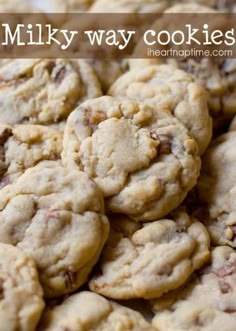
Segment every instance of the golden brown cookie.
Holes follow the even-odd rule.
[[[57,331],[61,330],[80,331],[156,331],[154,327],[144,319],[142,315],[136,311],[120,305],[114,302],[106,300],[106,299],[92,292],[85,291],[72,295],[60,304],[51,308],[49,306],[44,312],[41,323],[39,327],[39,331]]]
[[[138,221],[144,221],[155,220],[162,217],[175,208],[182,202],[188,192],[196,183],[200,166],[197,144],[188,131],[167,109],[160,107],[152,107],[142,103],[138,103],[131,100],[119,100],[106,96],[85,102],[74,111],[68,119],[65,129],[62,158],[64,164],[70,169],[79,169],[86,172],[98,184],[106,199],[106,206],[108,210],[117,213],[123,213]]]
[[[22,59],[20,60],[14,60],[0,68],[0,121],[10,124],[22,123],[45,124],[57,123],[64,120],[77,105],[85,100],[102,95],[99,82],[93,70],[85,60],[64,60],[58,59],[56,60]]]
[[[100,260],[97,267],[97,272],[89,282],[89,286],[91,290],[97,293],[113,299],[127,299],[142,298],[147,299],[160,297],[165,293],[178,287],[185,283],[193,271],[200,268],[209,259],[209,236],[204,226],[199,222],[190,218],[184,211],[178,211],[170,217],[142,225],[131,220],[124,216],[111,217],[111,233],[108,241],[104,249]]]
[[[207,227],[212,239],[214,245],[229,245],[236,248],[236,208],[235,204],[236,192],[236,174],[235,170],[236,154],[235,146],[236,142],[236,132],[230,132],[218,137],[212,144],[206,152],[203,158],[202,165],[201,175],[197,186],[199,207],[202,214],[202,218]]]
[[[63,134],[58,130],[38,125],[18,125],[12,126],[1,123],[0,124],[0,188],[15,181],[27,169],[34,166],[38,163],[44,160],[59,160],[62,149],[62,142]]]
[[[212,255],[211,264],[199,272],[189,284],[180,290],[166,296],[153,302],[153,309],[156,314],[152,324],[160,331],[214,331],[218,330],[227,331],[234,331],[236,323],[236,253],[232,248],[225,246],[213,248]]]
[[[17,330],[22,331],[34,331],[38,323],[44,307],[43,292],[39,283],[37,270],[33,260],[19,249],[12,246],[0,243],[0,327],[1,331],[13,331]]]
[[[166,0],[96,0],[89,10],[89,12],[94,13],[136,13],[134,12],[141,13],[150,13],[163,12],[164,9],[168,7],[168,1]]]
[[[182,70],[177,69],[170,65],[153,65],[142,68],[135,68],[122,75],[111,87],[108,93],[113,96],[133,99],[139,102],[143,102],[157,108],[162,108],[170,112],[181,122],[186,126],[198,143],[200,154],[205,150],[211,138],[212,130],[212,122],[208,113],[207,102],[205,91],[200,85],[196,84],[191,76]]]
[[[55,297],[75,291],[87,280],[88,275],[99,257],[102,248],[108,236],[109,226],[107,219],[103,213],[103,197],[95,183],[90,180],[86,174],[75,170],[68,170],[62,167],[58,161],[44,161],[28,170],[13,184],[7,186],[0,191],[0,242],[11,244],[16,246],[34,259],[38,269],[40,281],[47,297]]]

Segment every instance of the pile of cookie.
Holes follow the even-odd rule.
[[[178,61],[129,60],[128,64],[116,61],[92,61],[69,59],[17,59],[2,61],[0,68],[0,274],[0,331],[145,331],[236,331],[236,185],[236,124],[236,60],[230,59],[217,63],[210,59]],[[178,1],[156,0],[100,0],[94,1],[69,0],[58,3],[58,11],[121,12],[197,12],[223,10],[233,11],[234,3],[213,0],[191,1],[168,8]],[[0,5],[2,12],[38,10],[21,0],[7,1],[1,0]]]

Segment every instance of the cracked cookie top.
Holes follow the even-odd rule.
[[[102,95],[99,83],[93,70],[86,61],[80,60],[45,60],[47,59],[37,60],[22,59],[20,60],[13,60],[4,66],[0,68],[0,121],[10,124],[30,123],[37,124],[51,124],[63,121],[76,106],[79,102]]]
[[[17,246],[34,259],[38,268],[40,281],[47,297],[55,297],[75,290],[86,281],[88,275],[99,256],[102,248],[108,236],[109,226],[107,219],[103,214],[103,197],[95,183],[90,180],[86,174],[75,170],[68,170],[62,167],[58,161],[44,161],[34,167],[29,169],[14,183],[3,188],[0,192],[0,242],[6,243]]]
[[[170,111],[179,121],[183,123],[198,143],[200,154],[205,150],[211,138],[212,130],[212,122],[208,113],[206,93],[204,89],[199,84],[195,83],[192,77],[184,71],[177,69],[170,65],[151,65],[143,68],[135,68],[122,75],[111,87],[107,94],[118,97],[127,97],[150,105],[155,108],[161,107]]]
[[[142,298],[147,299],[160,297],[165,293],[178,287],[184,284],[193,271],[201,267],[209,259],[209,236],[204,226],[199,222],[190,218],[184,211],[178,211],[171,217],[142,225],[129,219],[124,216],[111,217],[111,233],[108,241],[104,249],[100,260],[97,267],[97,271],[89,283],[90,290],[113,299],[127,299]]]
[[[180,204],[188,192],[195,184],[199,173],[200,161],[196,142],[189,134],[186,128],[164,107],[155,108],[129,100],[121,101],[108,96],[85,102],[74,111],[68,119],[65,130],[63,146],[62,160],[67,167],[83,170],[97,183],[106,198],[107,210],[118,213],[124,213],[137,220],[145,221],[154,220],[165,215]]]
[[[12,126],[1,123],[0,124],[0,188],[13,182],[27,169],[34,166],[38,163],[44,160],[59,160],[62,149],[62,142],[63,134],[58,130],[38,125],[18,125]]]
[[[236,110],[236,86],[235,82],[236,72],[236,59],[225,59],[218,57],[211,57],[209,58],[204,58],[200,59],[194,58],[190,58],[183,60],[176,60],[170,59],[168,62],[190,74],[198,83],[206,89],[209,108],[211,115],[213,116],[216,129],[222,126],[222,120],[226,121],[234,115]],[[197,4],[189,3],[184,3],[172,7],[165,11],[167,13],[204,13],[217,14],[219,11]],[[225,1],[219,1],[218,3],[221,9],[229,8],[230,6],[229,2]],[[211,8],[218,2],[214,0],[207,2],[211,2]],[[219,19],[219,24],[218,28],[222,30],[222,20]],[[217,28],[217,23],[214,28]]]
[[[236,210],[235,206],[236,190],[236,179],[235,172],[236,152],[235,148],[236,140],[236,132],[230,132],[217,138],[206,152],[203,158],[201,174],[197,188],[198,197],[200,202],[200,211],[203,215],[202,217],[211,235],[214,244],[221,245],[229,245],[236,248]]]
[[[231,248],[226,246],[222,246],[213,249],[212,254],[211,264],[200,271],[192,281],[188,285],[174,293],[170,294],[153,302],[153,309],[156,314],[153,320],[153,325],[160,331],[213,331],[217,330],[234,331],[236,323],[236,303],[235,299],[236,293],[236,252]]]

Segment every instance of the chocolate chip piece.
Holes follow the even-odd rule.
[[[226,282],[222,280],[219,282],[219,285],[220,289],[223,294],[230,293],[228,292],[232,291],[232,289],[230,285]]]
[[[165,154],[167,155],[171,153],[171,144],[170,137],[167,135],[166,135],[162,134],[164,135],[159,135],[159,139],[161,143],[160,142],[159,150],[159,154]]]
[[[52,72],[56,65],[54,61],[48,61],[46,64],[45,68],[47,69],[50,75],[51,75]]]
[[[59,84],[61,84],[61,83],[63,80],[65,76],[66,72],[66,67],[64,66],[62,66],[58,71],[55,76],[55,82]]]
[[[74,288],[74,286],[76,279],[76,272],[73,271],[71,267],[69,268],[68,269],[65,274],[65,284],[67,288],[72,289]]]
[[[4,291],[3,284],[5,280],[2,278],[0,278],[0,300],[3,300],[4,298]]]
[[[0,133],[0,144],[3,145],[12,134],[12,130],[10,128],[6,128],[1,132]]]

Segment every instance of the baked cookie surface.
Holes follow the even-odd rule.
[[[203,158],[201,174],[198,184],[197,189],[199,201],[199,207],[203,213],[203,219],[212,238],[213,244],[220,245],[229,245],[236,248],[236,242],[235,238],[236,234],[236,210],[235,206],[236,190],[236,174],[235,170],[236,154],[235,146],[236,142],[236,132],[229,132],[217,138],[212,144],[206,152]]]
[[[215,130],[219,130],[232,118],[236,111],[236,60],[229,58],[225,59],[218,57],[211,57],[202,59],[192,58],[182,60],[167,60],[167,61],[190,74],[196,81],[198,83],[206,89],[207,93],[208,104],[210,112],[214,119]],[[182,3],[174,6],[166,10],[165,13],[186,13],[201,14],[203,13],[216,14],[220,12],[197,3]],[[218,6],[221,2],[221,9],[228,7],[227,1],[219,1]],[[223,25],[222,20],[219,19],[218,27],[221,31]],[[211,1],[212,8],[217,1]],[[215,28],[217,28],[217,24]]]
[[[37,12],[37,10],[28,2],[24,0],[0,0],[0,13],[30,13]]]
[[[54,0],[53,2],[53,6],[57,12],[64,13],[70,13],[83,12],[87,12],[88,10],[94,2],[94,0]]]
[[[65,300],[61,305],[56,306],[53,308],[47,308],[44,313],[39,327],[39,331],[57,331],[61,330],[80,331],[91,331],[89,330],[98,331],[155,331],[155,328],[150,325],[138,312],[107,300],[101,296],[91,292],[84,291],[73,295]]]
[[[235,299],[236,291],[236,253],[232,248],[225,246],[213,248],[212,255],[211,264],[205,268],[201,270],[199,274],[184,288],[171,295],[162,298],[153,302],[153,309],[156,314],[153,320],[153,325],[160,331],[213,331],[217,330],[234,331],[236,323],[236,303]]]
[[[165,215],[179,205],[185,197],[188,191],[195,185],[199,173],[200,163],[197,145],[184,126],[167,110],[160,108],[156,109],[141,103],[137,103],[130,100],[120,101],[108,96],[87,101],[77,108],[69,117],[66,125],[63,143],[62,159],[65,166],[82,170],[95,180],[106,198],[106,206],[109,211],[127,214],[133,219],[143,221],[154,220]]]
[[[192,220],[185,212],[179,211],[172,218],[159,220],[142,226],[124,216],[111,217],[111,233],[108,241],[104,249],[100,260],[97,267],[98,271],[89,282],[90,289],[95,292],[113,299],[127,299],[142,298],[147,299],[160,297],[165,293],[178,287],[184,284],[193,271],[201,267],[209,259],[209,236],[204,226],[199,222]]]
[[[89,11],[89,12],[96,13],[148,13],[163,12],[163,11],[168,5],[168,1],[166,0],[98,0],[94,2],[94,3],[91,7]]]
[[[99,83],[93,70],[85,60],[79,60],[34,60],[23,59],[21,60],[14,60],[0,68],[0,121],[10,124],[28,123],[35,124],[47,124],[56,123],[64,120],[75,107],[79,103],[90,98],[98,97],[102,94]]]
[[[179,3],[181,2],[183,6],[188,6],[194,8],[195,5],[200,5],[208,7],[214,9],[216,9],[222,12],[235,12],[236,8],[236,5],[234,0],[175,0],[177,1],[173,1],[181,6]]]
[[[78,171],[65,169],[57,161],[44,161],[28,170],[13,184],[7,186],[0,191],[0,204],[1,208],[0,217],[0,242],[11,244],[21,249],[35,260],[38,269],[40,281],[47,297],[56,297],[74,291],[87,280],[88,275],[99,257],[101,250],[108,236],[109,226],[107,219],[103,214],[103,198],[95,183],[90,180],[86,174]]]
[[[120,61],[110,60],[87,60],[89,63],[93,68],[100,82],[102,89],[104,93],[105,94],[113,83],[118,79],[118,77],[122,75],[124,70]]]
[[[200,152],[201,153],[205,150],[210,141],[212,132],[212,122],[208,113],[207,102],[205,91],[201,86],[195,83],[190,75],[181,70],[177,69],[170,65],[153,65],[142,68],[131,70],[120,77],[111,87],[107,94],[118,97],[126,97],[152,105],[154,107],[161,107],[168,110],[181,122],[186,126],[198,143]]]
[[[36,165],[38,163],[44,160],[59,160],[62,149],[62,141],[63,135],[60,131],[43,126],[37,125],[18,125],[12,126],[0,123],[0,177],[0,188],[15,181],[25,170]]]
[[[10,245],[0,243],[0,322],[1,331],[13,331],[17,330],[22,331],[34,331],[39,321],[42,312],[44,308],[43,292],[39,283],[36,267],[32,259],[26,255],[20,250]]]

